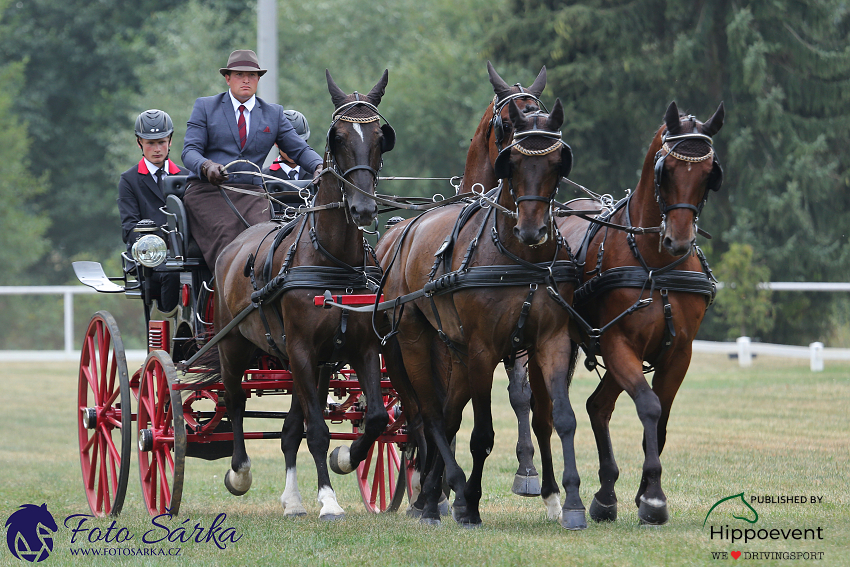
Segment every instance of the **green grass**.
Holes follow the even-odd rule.
[[[509,492],[515,469],[516,422],[507,400],[506,379],[500,370],[494,385],[496,444],[485,469],[481,530],[463,530],[448,519],[439,529],[425,528],[403,515],[373,516],[365,512],[353,477],[331,476],[347,519],[332,524],[319,523],[314,466],[304,446],[299,456],[299,483],[309,517],[296,520],[284,519],[278,501],[284,482],[283,459],[276,441],[248,442],[255,482],[250,492],[239,499],[228,495],[221,479],[229,461],[187,459],[186,479],[179,522],[210,524],[219,513],[227,513],[226,526],[235,528],[243,538],[223,551],[207,544],[183,544],[180,558],[71,557],[70,531],[63,529],[57,534],[55,551],[43,565],[315,565],[681,565],[713,565],[712,551],[824,551],[820,565],[850,565],[850,495],[847,489],[850,464],[850,366],[828,363],[825,373],[810,373],[807,362],[759,357],[751,369],[739,369],[736,362],[717,355],[697,355],[672,410],[667,446],[662,456],[664,488],[669,500],[672,521],[664,528],[639,528],[633,502],[642,466],[641,433],[632,402],[623,395],[610,425],[619,468],[619,521],[608,525],[591,524],[585,532],[568,532],[546,519],[541,501],[514,496]],[[46,504],[60,524],[67,515],[88,512],[80,478],[75,409],[76,364],[5,364],[0,369],[4,405],[0,414],[0,463],[4,475],[0,487],[0,521],[24,503]],[[750,495],[822,495],[823,504],[753,504],[760,516],[755,528],[823,528],[823,541],[771,541],[743,544],[709,540],[709,528],[701,525],[715,501],[740,492]],[[588,505],[598,485],[596,451],[583,403],[596,385],[596,376],[580,370],[570,392],[579,423],[575,441],[583,501]],[[136,543],[152,526],[141,501],[136,458],[133,454],[128,492],[123,513],[115,524],[136,534]],[[708,523],[746,528],[751,526],[733,518],[744,508],[729,502],[715,510]],[[469,412],[458,440],[459,461],[468,473]],[[288,400],[269,397],[249,400],[249,408],[288,409]],[[1,545],[0,565],[22,565]],[[561,473],[560,443],[553,435],[557,479]],[[746,561],[751,565],[786,565],[789,561]],[[111,520],[96,520],[91,524],[106,530]]]

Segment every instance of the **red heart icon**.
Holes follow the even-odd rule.
[[[733,558],[737,560],[741,555],[741,551],[733,551],[730,553]]]

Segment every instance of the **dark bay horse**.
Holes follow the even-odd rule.
[[[387,368],[397,390],[419,409],[433,462],[422,487],[427,501],[422,516],[423,523],[439,523],[438,501],[444,464],[448,483],[456,495],[452,514],[460,525],[480,526],[481,473],[494,441],[490,398],[494,369],[503,359],[515,357],[518,351],[532,349],[543,395],[539,408],[547,407],[554,415],[554,424],[563,443],[565,467],[563,483],[567,495],[562,509],[554,476],[544,484],[544,497],[567,529],[586,528],[584,507],[578,494],[579,482],[572,446],[576,420],[567,394],[571,362],[568,313],[562,306],[570,303],[576,280],[573,260],[556,229],[551,208],[560,177],[568,173],[573,159],[559,131],[564,119],[562,104],[557,100],[550,114],[527,108],[530,102],[524,101],[522,110],[513,96],[505,103],[511,136],[501,137],[502,150],[491,154],[489,147],[495,128],[479,126],[473,163],[468,163],[463,185],[470,190],[479,184],[490,191],[484,207],[452,205],[437,209],[392,227],[381,240],[376,252],[385,271],[384,298],[390,300],[423,290],[431,290],[392,314],[394,333],[388,338],[384,352]],[[462,409],[471,398],[475,419],[470,445],[474,465],[468,481],[455,460],[448,442],[459,429]],[[499,80],[496,103],[505,98],[504,81]],[[489,108],[482,123],[492,124],[493,112]],[[450,352],[448,365],[443,354]]]
[[[220,341],[218,346],[228,414],[233,424],[234,452],[224,483],[233,494],[244,494],[251,485],[250,461],[245,449],[242,423],[246,397],[242,387],[242,377],[256,349],[289,361],[295,389],[292,407],[284,423],[281,446],[286,462],[286,488],[281,498],[286,516],[306,514],[297,485],[295,463],[306,417],[306,440],[318,473],[318,499],[322,504],[320,518],[327,520],[344,517],[330,481],[326,460],[330,440],[328,427],[323,417],[331,365],[346,362],[355,370],[367,400],[381,400],[379,345],[372,331],[370,315],[314,308],[313,297],[331,289],[335,293],[367,292],[367,279],[379,280],[380,270],[369,264],[360,227],[371,226],[378,212],[373,196],[384,153],[393,149],[395,134],[388,124],[381,126],[378,108],[388,80],[387,72],[367,95],[343,93],[327,72],[327,82],[335,110],[327,138],[323,172],[310,213],[302,214],[288,232],[272,222],[249,227],[220,254],[216,266],[215,329],[222,329],[253,301],[261,305]],[[382,403],[367,405],[364,435],[337,454],[336,465],[341,472],[352,472],[365,457],[373,442],[385,428],[389,418]],[[332,171],[348,182],[343,184]]]
[[[559,220],[560,229],[579,258],[586,260],[582,272],[583,285],[575,293],[575,308],[597,332],[582,332],[579,339],[590,354],[587,365],[594,366],[595,354],[601,354],[606,370],[599,385],[586,403],[598,449],[600,489],[595,495],[589,511],[595,521],[616,520],[617,500],[614,488],[619,472],[613,453],[608,425],[618,396],[625,390],[633,400],[644,431],[643,442],[645,457],[641,482],[635,499],[641,523],[658,525],[668,522],[667,499],[662,489],[660,455],[663,450],[671,406],[690,364],[693,342],[715,288],[708,264],[695,244],[698,217],[711,191],[719,190],[723,173],[710,139],[721,129],[725,115],[723,103],[705,123],[679,113],[676,103],[671,103],[646,155],[637,188],[605,220],[615,225],[644,228],[643,234],[595,225],[574,216]],[[598,203],[580,199],[569,204],[575,208],[597,208]],[[654,368],[651,388],[644,376],[644,361]]]

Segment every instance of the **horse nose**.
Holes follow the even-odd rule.
[[[548,235],[546,226],[544,225],[535,229],[528,229],[522,228],[518,225],[513,228],[514,235],[523,243],[527,245],[538,245],[544,243]]]
[[[378,212],[377,202],[370,200],[370,201],[351,205],[351,212],[352,216],[358,226],[365,227],[372,224]]]
[[[690,251],[691,246],[691,242],[687,242],[682,240],[675,240],[668,236],[663,237],[662,245],[672,256],[681,256]]]

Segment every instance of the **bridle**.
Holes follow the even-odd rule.
[[[374,195],[379,179],[379,173],[383,166],[383,158],[377,170],[367,164],[356,165],[341,172],[334,154],[331,150],[330,135],[337,123],[341,121],[357,124],[367,124],[383,119],[386,123],[380,127],[384,135],[381,150],[382,154],[392,149],[395,141],[395,133],[386,118],[382,116],[375,105],[360,99],[360,95],[355,91],[356,100],[343,104],[336,109],[332,117],[332,121],[326,133],[326,147],[325,151],[326,161],[330,160],[332,170],[339,180],[338,184],[344,203],[347,198],[347,192],[344,185],[348,184],[353,185],[345,180],[346,176],[355,171],[360,170],[369,171],[373,177],[373,181],[371,195]],[[366,191],[357,188],[361,193],[370,194]]]
[[[671,210],[683,208],[694,211],[694,223],[697,222],[709,195],[709,190],[719,191],[722,180],[722,168],[712,144],[712,138],[697,131],[695,117],[689,115],[681,120],[690,120],[694,126],[692,132],[679,135],[671,135],[668,129],[662,136],[662,146],[655,155],[654,174],[655,195],[662,217],[662,227],[666,226],[666,217]],[[661,188],[664,172],[664,165],[667,157],[690,163],[699,163],[713,158],[712,170],[709,176],[703,196],[698,206],[687,203],[677,203],[669,206],[662,195]],[[708,146],[708,151],[701,155],[687,155],[692,152],[676,152],[677,147],[689,141],[698,143],[689,146]]]

